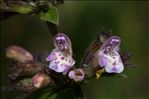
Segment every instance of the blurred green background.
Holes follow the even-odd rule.
[[[149,34],[148,36],[149,30],[149,1],[65,1],[64,4],[60,5],[59,6],[60,19],[59,32],[68,34],[67,35],[71,38],[72,42],[73,50],[75,59],[77,60],[77,64],[79,64],[80,60],[83,55],[85,50],[90,43],[95,39],[98,31],[100,31],[100,28],[103,27],[106,29],[112,29],[113,34],[120,36],[122,40],[121,49],[123,51],[130,50],[133,55],[132,62],[136,63],[138,67],[132,69],[127,67],[124,72],[128,75],[128,79],[107,77],[101,78],[97,80],[95,79],[91,80],[89,84],[82,86],[82,87],[85,92],[87,99],[149,99],[149,39]],[[15,44],[21,46],[25,48],[32,53],[36,53],[40,51],[48,51],[50,52],[53,47],[50,34],[48,29],[45,23],[40,20],[38,16],[32,16],[18,15],[10,18],[6,20],[1,21],[1,86],[6,86],[8,81],[7,76],[8,71],[7,61],[5,57],[5,49],[7,46]],[[13,92],[9,93],[5,91],[2,91],[1,99],[13,99],[12,97],[17,96]]]

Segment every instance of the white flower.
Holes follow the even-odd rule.
[[[118,52],[119,52],[120,41],[121,41],[119,37],[117,36],[113,36],[109,38],[105,41],[105,42],[101,47],[99,51],[99,65],[102,67],[104,67],[106,72],[111,73],[120,73],[124,70],[124,66],[122,62],[121,58]]]
[[[52,50],[52,51],[48,57],[47,56],[46,61],[50,61],[50,63],[49,68],[57,72],[61,73],[66,74],[69,70],[75,63],[75,62],[72,57],[72,51],[70,39],[64,34],[60,34],[62,33],[58,34],[54,37],[54,44],[56,48]]]

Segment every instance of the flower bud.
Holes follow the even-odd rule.
[[[20,74],[21,75],[31,75],[31,76],[38,72],[41,72],[43,70],[42,65],[42,64],[35,62],[26,62],[28,63],[19,64],[22,65],[23,70],[22,71]],[[21,67],[21,66],[20,65],[20,67]]]
[[[19,90],[27,92],[31,92],[32,91],[34,87],[32,85],[32,78],[25,78],[21,80],[14,86],[14,87]]]
[[[70,79],[72,79],[77,82],[78,81],[82,81],[84,78],[84,73],[82,69],[73,69],[75,70],[71,70],[68,75]]]
[[[22,78],[24,76],[32,76],[39,72],[43,71],[42,64],[38,63],[39,62],[30,61],[28,62],[22,63],[18,63],[11,65],[13,66],[9,68],[10,72],[8,76],[10,79],[14,80],[18,78],[19,77],[20,78],[21,77]]]
[[[30,53],[24,49],[18,46],[13,45],[7,48],[6,49],[6,57],[17,61],[20,62],[24,63],[22,62],[24,62],[33,60],[33,57],[31,53]]]
[[[50,78],[47,74],[41,73],[37,73],[37,74],[33,76],[32,81],[32,85],[36,88],[40,88],[50,83],[51,79]]]

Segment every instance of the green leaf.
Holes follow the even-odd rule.
[[[33,8],[32,10],[32,7],[28,6],[21,6],[15,5],[17,6],[14,6],[10,9],[13,11],[18,13],[25,14],[32,12]]]
[[[59,22],[58,8],[53,6],[51,6],[48,11],[49,12],[42,12],[40,13],[40,17],[42,20],[50,22],[54,24],[58,24]]]
[[[53,93],[52,91],[50,92],[48,92],[42,95],[39,99],[55,99],[57,95],[57,93]]]

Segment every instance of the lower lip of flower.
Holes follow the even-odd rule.
[[[51,60],[50,59],[50,63],[49,68],[57,72],[65,72],[65,73],[73,66],[75,62],[72,57],[73,56],[67,56],[63,53],[57,49],[54,49],[48,57],[49,57],[50,57]],[[52,55],[54,56],[51,56],[55,58],[51,58],[50,56]],[[52,54],[53,53],[55,54]]]

